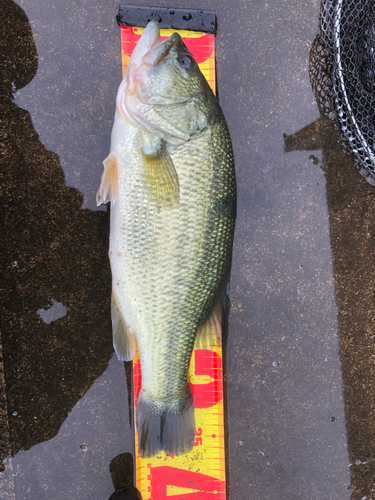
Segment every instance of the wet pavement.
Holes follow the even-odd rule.
[[[342,150],[332,119],[321,117],[309,78],[309,51],[319,30],[319,0],[208,2],[203,5],[194,0],[187,6],[216,10],[218,21],[216,45],[218,93],[232,137],[238,179],[238,211],[230,292],[231,306],[226,354],[228,478],[230,500],[375,499],[375,315],[374,310],[375,188],[356,172],[352,158]],[[128,388],[123,364],[113,356],[110,315],[110,271],[107,257],[109,218],[105,208],[95,209],[95,196],[102,171],[102,161],[108,154],[116,91],[121,78],[120,32],[115,19],[117,2],[24,0],[0,0],[0,117],[1,121],[0,178],[1,204],[0,351],[0,497],[5,500],[42,499],[108,499],[114,490],[109,467],[111,460],[133,450],[132,431],[129,423]],[[188,7],[179,0],[173,7]],[[11,88],[17,92],[12,102]],[[158,5],[173,6],[161,0]]]

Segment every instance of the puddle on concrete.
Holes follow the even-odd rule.
[[[375,191],[355,170],[351,158],[343,152],[331,121],[321,120],[309,79],[309,50],[318,31],[319,1],[264,2],[236,0],[205,3],[204,8],[216,10],[219,24],[216,53],[219,95],[233,139],[238,181],[238,213],[230,295],[232,304],[227,347],[227,379],[229,499],[374,499],[375,385],[374,245]],[[56,3],[45,0],[19,0],[20,9],[10,0],[0,0],[8,20],[2,27],[7,37],[0,56],[2,74],[0,102],[4,143],[1,162],[1,337],[0,450],[4,465],[0,489],[4,499],[43,498],[108,498],[113,491],[108,466],[114,456],[131,451],[133,446],[128,418],[127,392],[123,365],[113,358],[109,304],[111,282],[107,255],[109,219],[106,210],[95,210],[95,196],[109,144],[116,92],[121,76],[119,30],[115,21],[117,2],[105,5],[100,0]],[[10,81],[18,89],[14,102],[10,98]],[[189,8],[203,7],[195,0]]]
[[[108,498],[114,489],[109,472],[109,465],[112,459],[126,450],[133,436],[129,425],[126,382],[123,365],[114,354],[105,371],[93,384],[83,397],[78,402],[69,414],[54,438],[40,443],[28,450],[17,453],[13,459],[13,469],[16,499],[45,498],[52,497],[57,500],[71,498]]]
[[[53,299],[51,299],[49,304],[44,308],[38,309],[36,313],[48,326],[52,322],[64,317],[67,313],[67,308],[63,304],[58,302]]]

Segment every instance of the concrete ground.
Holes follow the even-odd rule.
[[[321,119],[309,79],[309,50],[319,29],[319,0],[243,0],[170,3],[160,0],[159,6],[215,9],[218,21],[216,44],[218,94],[231,133],[236,163],[238,188],[238,210],[230,293],[231,307],[226,355],[229,491],[230,500],[374,499],[375,395],[374,250],[375,190],[356,172],[351,158],[343,152],[331,121]],[[102,160],[107,156],[117,88],[121,79],[120,31],[115,20],[118,4],[112,0],[0,0],[0,69],[0,118],[1,264],[0,287],[0,450],[1,454],[0,495],[3,500],[49,499],[106,500],[114,490],[109,471],[111,459],[134,448],[129,420],[128,387],[123,365],[113,356],[109,307],[111,280],[107,255],[109,220],[105,207],[97,210],[94,202],[102,171]],[[11,101],[10,84],[18,91]]]

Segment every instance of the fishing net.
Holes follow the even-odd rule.
[[[310,75],[314,92],[321,114],[335,116],[342,136],[345,140],[347,147],[355,156],[356,163],[361,173],[371,184],[375,184],[375,37],[374,0],[322,0],[320,25],[321,33],[314,41],[310,56]]]

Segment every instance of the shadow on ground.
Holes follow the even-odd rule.
[[[0,31],[0,138],[0,189],[1,195],[0,220],[1,296],[0,329],[2,346],[8,422],[1,422],[2,429],[9,429],[0,437],[9,436],[12,455],[55,436],[69,412],[106,368],[113,352],[112,348],[109,306],[111,281],[107,252],[109,221],[107,213],[79,209],[84,199],[80,191],[66,186],[58,155],[44,148],[27,111],[18,107],[12,100],[14,92],[28,84],[37,73],[38,57],[29,22],[24,11],[11,0],[0,0]],[[9,444],[0,439],[1,460],[9,453]]]
[[[328,65],[320,35],[313,42],[310,54],[310,74],[312,86],[321,115],[319,119],[293,135],[285,136],[285,151],[302,150],[312,151],[322,149],[323,153],[323,169],[326,181],[326,189],[330,226],[330,235],[334,273],[335,295],[338,312],[338,336],[339,334],[349,460],[351,464],[351,480],[352,500],[357,500],[374,498],[375,457],[374,453],[375,435],[375,312],[374,308],[375,286],[375,188],[362,177],[354,166],[354,158],[342,143],[331,105],[331,89]]]

